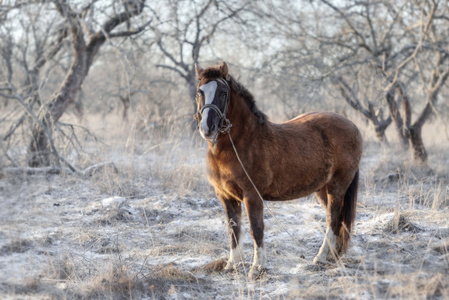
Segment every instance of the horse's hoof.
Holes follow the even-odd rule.
[[[327,262],[325,259],[324,261],[317,256],[317,258],[316,256],[313,260],[313,264],[316,265],[323,265],[327,264]]]
[[[252,280],[258,280],[262,278],[267,274],[268,270],[267,268],[264,268],[260,266],[255,266],[257,267],[252,267],[251,266],[250,271],[248,274],[248,278]]]

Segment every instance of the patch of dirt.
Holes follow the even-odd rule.
[[[5,245],[0,248],[0,255],[9,255],[15,253],[23,253],[27,251],[33,247],[33,242],[27,239],[16,239]]]

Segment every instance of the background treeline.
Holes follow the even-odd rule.
[[[449,38],[449,6],[447,0],[351,1],[317,1],[263,0],[258,1],[180,0],[30,1],[5,0],[0,7],[0,167],[38,167],[63,164],[76,171],[75,162],[66,156],[70,148],[82,149],[85,141],[77,138],[81,132],[89,133],[88,115],[105,121],[110,114],[121,115],[115,119],[117,127],[130,126],[150,135],[174,125],[188,134],[192,132],[192,116],[195,112],[194,96],[196,91],[195,64],[203,66],[227,61],[233,75],[255,94],[258,104],[275,121],[281,121],[309,110],[330,110],[364,120],[374,133],[379,142],[388,145],[400,145],[417,163],[427,162],[427,153],[423,138],[423,126],[431,122],[437,122],[441,139],[449,139],[446,121],[448,114]],[[396,132],[387,141],[387,130]]]

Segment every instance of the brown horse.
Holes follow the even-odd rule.
[[[315,192],[319,200],[326,210],[326,220],[327,228],[322,246],[313,261],[316,264],[339,256],[348,246],[351,228],[355,215],[357,196],[359,162],[361,158],[363,141],[360,132],[352,122],[341,116],[330,112],[319,112],[304,114],[282,124],[273,123],[257,108],[252,94],[229,74],[227,65],[223,62],[221,66],[212,66],[202,70],[196,65],[196,71],[199,82],[196,99],[198,107],[197,119],[201,136],[209,142],[207,155],[208,177],[226,213],[231,242],[230,257],[225,269],[231,269],[236,264],[242,262],[241,237],[240,225],[241,221],[242,201],[246,209],[250,225],[250,232],[254,241],[254,260],[250,274],[252,276],[266,268],[266,256],[263,240],[264,229],[263,214],[264,203],[255,188],[256,186],[264,200],[279,201],[303,197]],[[232,146],[232,140],[243,164],[255,186],[251,183],[237,157]]]

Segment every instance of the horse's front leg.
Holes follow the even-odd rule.
[[[241,245],[242,236],[241,229],[241,212],[242,210],[240,202],[233,198],[227,198],[222,195],[218,194],[217,195],[225,210],[226,215],[228,224],[228,228],[230,237],[230,256],[228,261],[225,267],[225,270],[229,270],[233,269],[235,265],[243,261],[243,251]]]
[[[249,197],[244,197],[244,202],[248,217],[250,225],[250,232],[253,238],[254,242],[254,260],[249,275],[250,278],[255,278],[260,274],[266,269],[266,265],[267,259],[263,241],[264,232],[263,209],[263,202],[256,194]]]

